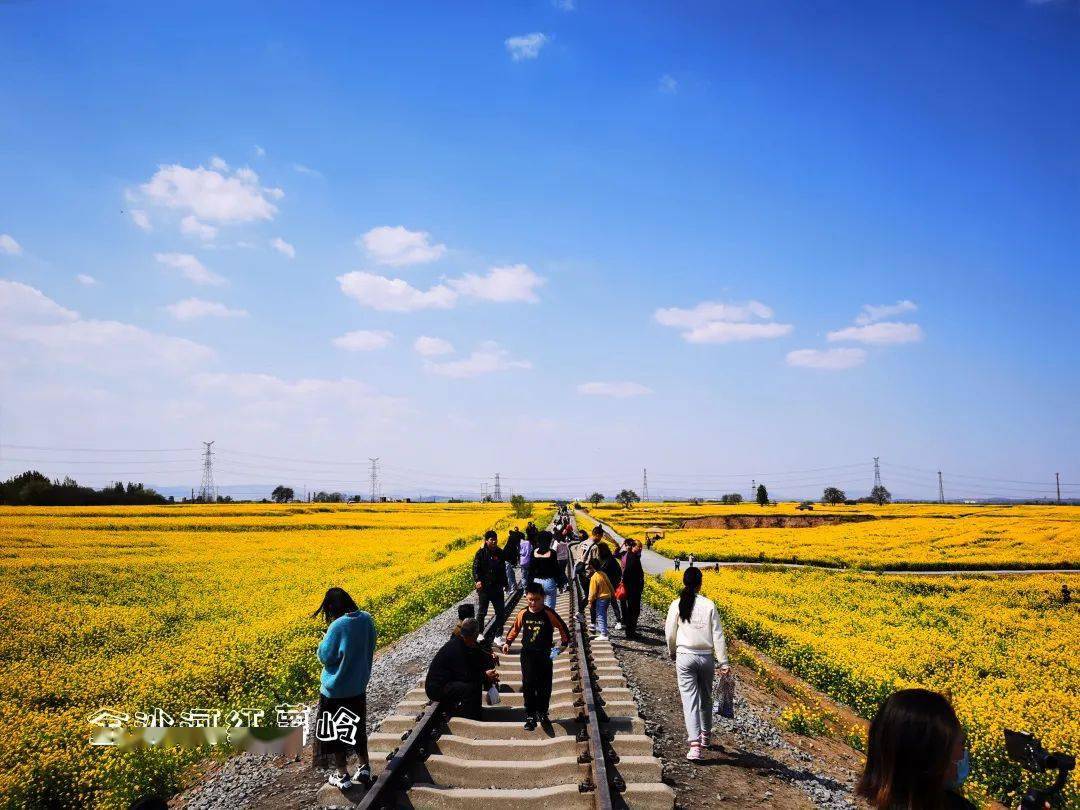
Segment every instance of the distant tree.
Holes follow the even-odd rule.
[[[605,500],[604,495],[598,492],[594,492],[589,496],[588,500],[595,506]]]
[[[632,507],[633,503],[640,501],[640,497],[633,490],[623,489],[615,498],[616,502],[623,506],[623,508],[628,508]]]
[[[844,503],[846,496],[843,491],[835,487],[826,487],[823,492],[822,503],[834,505]]]
[[[290,501],[294,498],[294,490],[291,488],[283,485],[279,485],[271,492],[271,498],[278,503],[284,503]]]
[[[721,496],[721,504],[732,505],[741,504],[744,500],[742,495],[739,493],[726,493]]]
[[[764,484],[760,484],[757,488],[756,493],[756,501],[758,505],[763,507],[769,504],[769,498],[767,490]]]
[[[131,504],[167,504],[167,499],[155,491],[141,484],[116,482],[99,490],[79,485],[70,477],[54,481],[37,471],[27,471],[0,483],[0,504],[50,506],[124,505]]]
[[[521,519],[525,519],[529,517],[533,514],[533,504],[525,499],[524,495],[516,494],[511,497],[510,502],[513,511],[516,518]]]
[[[882,485],[878,485],[873,488],[870,494],[870,497],[872,501],[880,506],[891,502],[891,493]]]

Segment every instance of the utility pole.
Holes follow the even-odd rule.
[[[481,493],[480,498],[481,502],[488,501],[488,485],[485,481],[481,485]]]
[[[756,480],[752,479],[750,499],[752,502],[756,497],[757,488],[756,485]]]
[[[1057,495],[1057,503],[1059,504],[1061,503],[1060,482],[1060,473],[1056,471],[1055,475]]]
[[[214,441],[204,442],[203,467],[202,479],[199,492],[199,496],[204,503],[211,503],[216,501],[216,490],[214,482],[212,466],[212,446]]]
[[[939,491],[939,502],[944,505],[945,499],[943,488],[942,472],[939,470],[937,474],[938,475]]]
[[[493,500],[496,502],[501,502],[502,500],[500,473],[496,472],[494,480],[494,485]]]
[[[370,502],[375,504],[377,493],[379,488],[378,475],[378,469],[379,457],[369,458],[369,461],[371,465],[370,472]]]
[[[874,487],[875,489],[882,486],[879,461],[879,457],[874,457]]]
[[[647,469],[643,467],[643,476],[642,493],[641,498],[643,502],[649,501],[648,485],[647,478]]]

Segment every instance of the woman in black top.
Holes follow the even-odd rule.
[[[544,589],[544,603],[549,608],[554,609],[556,601],[559,567],[557,556],[552,546],[553,537],[551,533],[545,530],[538,533],[536,546],[533,552],[531,569],[531,574],[534,581],[539,583]]]

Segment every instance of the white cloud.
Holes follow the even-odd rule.
[[[153,230],[148,214],[144,210],[136,209],[131,209],[128,212],[134,224],[142,230],[147,231]]]
[[[253,153],[256,158],[261,158],[266,156],[266,150],[262,147],[257,144],[253,146]]]
[[[470,273],[459,279],[452,279],[448,282],[452,288],[462,295],[497,302],[535,302],[539,300],[535,292],[536,288],[544,284],[546,280],[535,274],[525,263],[509,266],[491,268],[487,275],[481,276]]]
[[[280,253],[291,259],[295,258],[296,252],[294,246],[284,240],[280,237],[276,237],[270,241],[271,246]]]
[[[533,365],[528,361],[511,359],[507,350],[501,348],[497,343],[488,341],[482,344],[466,358],[438,363],[430,361],[426,361],[426,368],[433,373],[452,378],[471,378],[486,374],[515,369],[529,369]]]
[[[217,317],[224,318],[245,317],[249,314],[244,309],[233,309],[220,302],[214,302],[196,298],[188,298],[166,306],[169,313],[176,319],[182,321],[187,321],[205,317]]]
[[[22,247],[13,237],[5,233],[0,235],[0,252],[10,255],[18,255],[22,253]]]
[[[343,293],[366,307],[383,311],[406,312],[425,309],[448,309],[453,307],[457,300],[457,293],[443,285],[437,285],[425,291],[418,289],[401,279],[394,279],[359,271],[353,271],[337,278]]]
[[[212,162],[212,168],[201,167],[189,168],[177,164],[161,165],[149,181],[139,187],[144,197],[153,204],[191,214],[201,220],[221,224],[231,224],[273,219],[278,209],[270,200],[284,197],[282,189],[260,187],[257,173],[248,168],[238,169],[230,175],[225,168]]]
[[[219,156],[215,155],[210,159],[210,164],[213,169],[227,172],[229,169],[227,162]]]
[[[292,166],[293,170],[301,174],[321,178],[323,177],[322,172],[300,163],[294,163]]]
[[[393,337],[392,332],[384,331],[355,330],[333,339],[332,343],[339,348],[350,351],[370,351],[384,348],[389,345]]]
[[[219,286],[226,283],[225,279],[209,270],[193,255],[176,253],[156,253],[155,258],[159,263],[178,270],[189,280],[197,284]]]
[[[614,397],[615,398],[628,398],[652,394],[653,390],[639,383],[623,381],[624,382],[590,382],[581,384],[577,386],[578,393],[585,395]]]
[[[659,79],[658,86],[660,91],[664,93],[671,94],[677,93],[679,88],[679,83],[676,78],[669,74],[665,74]]]
[[[793,329],[792,324],[770,323],[735,323],[716,321],[695,328],[684,333],[683,336],[686,341],[692,343],[720,343],[741,342],[782,337],[791,333]]]
[[[24,284],[0,280],[0,341],[17,342],[38,353],[35,361],[75,365],[122,377],[133,369],[188,368],[211,359],[215,354],[207,347],[189,340],[156,334],[129,324],[113,321],[84,320],[74,311],[64,308],[34,288]]]
[[[885,345],[909,343],[921,341],[925,335],[919,324],[883,321],[861,326],[854,326],[828,332],[827,340],[831,342],[844,341],[851,341],[869,344]]]
[[[413,346],[415,351],[419,354],[426,357],[437,356],[454,353],[454,346],[448,341],[441,338],[425,336],[418,336],[414,342]]]
[[[776,338],[789,334],[793,329],[792,325],[772,322],[773,310],[761,302],[753,300],[741,304],[707,301],[690,308],[664,308],[654,311],[654,319],[662,325],[682,330],[682,339],[692,343],[724,343]]]
[[[854,322],[858,325],[867,325],[893,316],[915,311],[918,307],[914,302],[905,299],[890,305],[864,305],[860,313],[856,317]]]
[[[432,262],[442,257],[446,251],[445,244],[431,244],[429,232],[411,231],[402,226],[379,226],[370,230],[357,241],[377,263],[393,266],[405,266]]]
[[[787,354],[786,360],[789,365],[793,366],[826,370],[844,370],[860,365],[865,361],[867,354],[866,350],[855,348],[838,348],[825,350],[805,349],[792,351]]]
[[[575,0],[551,0],[554,7],[562,11],[574,11],[576,7]]]
[[[81,285],[86,286],[92,286],[98,283],[96,279],[88,274],[77,274],[76,279]]]
[[[206,241],[212,241],[216,236],[219,230],[215,227],[201,222],[193,215],[189,215],[182,218],[180,225],[180,229],[183,234],[196,237]]]
[[[513,61],[519,61],[536,59],[544,45],[549,42],[549,37],[545,34],[536,32],[507,38],[504,44]]]

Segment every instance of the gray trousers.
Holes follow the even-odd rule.
[[[680,651],[676,655],[676,667],[679,691],[681,696],[688,741],[696,742],[701,732],[712,733],[712,687],[715,671],[715,663],[712,650],[698,654]]]

